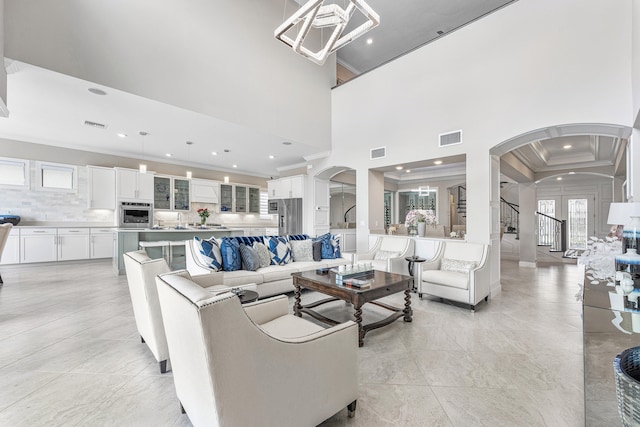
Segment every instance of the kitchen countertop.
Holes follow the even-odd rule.
[[[117,228],[116,231],[121,232],[146,232],[144,233],[153,232],[165,233],[186,232],[200,232],[207,233],[221,231],[219,232],[238,231],[244,231],[243,228],[212,227],[204,228],[193,227],[183,228],[171,228],[145,228],[141,229],[121,228]]]

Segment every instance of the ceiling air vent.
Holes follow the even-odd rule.
[[[101,129],[106,129],[107,125],[96,122],[85,120],[84,123],[85,125],[96,128]]]
[[[384,158],[386,157],[386,147],[380,147],[378,148],[374,148],[370,150],[370,160]]]
[[[457,144],[462,143],[462,131],[460,130],[458,131],[452,132],[439,135],[439,146],[441,147],[453,145]]]

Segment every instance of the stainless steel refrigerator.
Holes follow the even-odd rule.
[[[292,234],[302,234],[302,198],[294,198],[292,199],[277,199],[278,207],[278,221],[279,235],[284,236]]]

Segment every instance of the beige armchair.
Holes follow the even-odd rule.
[[[358,385],[357,372],[358,327],[354,322],[350,321],[325,329],[307,320],[288,314],[288,298],[282,295],[242,306],[234,294],[228,292],[213,296],[183,276],[170,273],[159,276],[156,280],[171,360],[176,393],[183,409],[194,426],[315,426],[347,406],[351,417],[355,412]]]
[[[474,311],[477,304],[484,299],[486,302],[490,293],[490,273],[487,261],[489,245],[450,241],[442,241],[435,257],[421,264],[416,264],[416,282],[420,299],[425,294],[463,303],[470,305],[471,310]]]
[[[0,258],[2,254],[8,238],[12,228],[13,224],[10,223],[0,224]],[[0,286],[3,285],[3,281],[1,275],[0,276]]]
[[[370,261],[374,269],[402,274],[407,274],[407,262],[405,258],[414,255],[415,247],[415,242],[412,238],[400,236],[392,236],[380,235],[374,245],[368,252],[361,254],[357,254],[357,261]]]
[[[159,364],[161,374],[166,372],[169,355],[160,309],[155,279],[157,275],[169,272],[170,268],[164,258],[151,259],[144,250],[140,250],[126,253],[123,255],[126,273],[136,324],[142,343],[146,343]],[[205,288],[206,293],[228,291],[229,287],[214,283],[212,278],[202,278],[209,281],[198,284]],[[255,290],[255,284],[242,287]],[[187,271],[181,273],[190,278]]]

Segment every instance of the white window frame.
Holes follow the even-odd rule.
[[[71,193],[77,193],[78,189],[78,167],[75,165],[61,164],[48,162],[36,161],[37,177],[36,190],[39,191],[58,192]],[[47,187],[43,186],[43,179],[44,177],[43,170],[53,170],[71,173],[71,188],[55,187]]]
[[[6,188],[21,189],[28,189],[30,185],[30,161],[28,160],[14,158],[0,157],[0,164],[19,167],[22,166],[23,176],[23,184],[11,184],[2,182],[2,177],[0,177],[0,187]]]
[[[260,211],[259,218],[262,219],[272,219],[273,215],[268,214],[268,200],[269,198],[267,189],[260,188]]]

